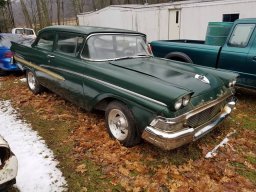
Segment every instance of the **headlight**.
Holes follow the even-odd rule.
[[[174,106],[176,110],[180,109],[182,105],[183,101],[182,103],[182,98],[178,99],[180,100],[177,100]]]
[[[233,86],[235,86],[236,82],[236,80],[233,80]]]
[[[174,108],[177,110],[181,108],[182,107],[184,107],[188,105],[190,101],[191,97],[191,95],[186,95],[177,100],[175,104],[174,103]]]
[[[182,104],[183,106],[187,106],[190,100],[190,95],[186,95],[188,96],[184,96],[182,99]]]

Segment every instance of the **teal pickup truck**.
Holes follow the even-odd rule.
[[[256,32],[255,28],[256,22],[256,18],[253,19],[240,19],[235,21],[225,42],[223,46],[207,45],[204,41],[184,40],[166,40],[154,41],[150,43],[153,53],[156,57],[160,57],[168,59],[181,61],[205,66],[214,68],[227,70],[238,73],[240,75],[237,82],[237,85],[256,89]]]

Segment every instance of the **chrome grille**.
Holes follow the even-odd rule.
[[[222,102],[203,111],[189,118],[188,117],[187,124],[188,126],[194,128],[195,128],[209,121],[215,116],[219,113],[220,113],[224,105],[224,102]]]

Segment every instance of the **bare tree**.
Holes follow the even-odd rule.
[[[42,6],[41,11],[42,9],[42,15],[44,26],[48,26],[51,25],[50,19],[49,16],[48,8],[47,3],[45,0],[41,0],[40,6],[41,5]]]
[[[9,0],[0,0],[0,10],[2,14],[1,17],[1,24],[0,22],[1,28],[2,30],[7,32],[11,30],[10,29],[14,27],[15,26],[13,14],[11,1]]]
[[[32,20],[26,5],[25,4],[24,0],[20,0],[21,6],[25,19],[26,25],[30,27],[31,29],[32,27]]]
[[[61,19],[60,18],[61,12],[60,14],[61,10],[61,4],[60,0],[56,0],[57,8],[57,21],[59,26],[61,23]]]
[[[40,28],[43,28],[44,26],[42,15],[41,2],[40,0],[36,0],[37,12],[39,23]]]

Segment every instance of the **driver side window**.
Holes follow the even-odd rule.
[[[246,47],[248,43],[253,31],[255,27],[255,24],[237,24],[231,36],[228,44],[229,46],[238,47]]]
[[[52,51],[53,47],[53,45],[55,37],[55,33],[45,32],[46,33],[42,33],[39,38],[38,43],[37,41],[36,47],[49,51]]]

